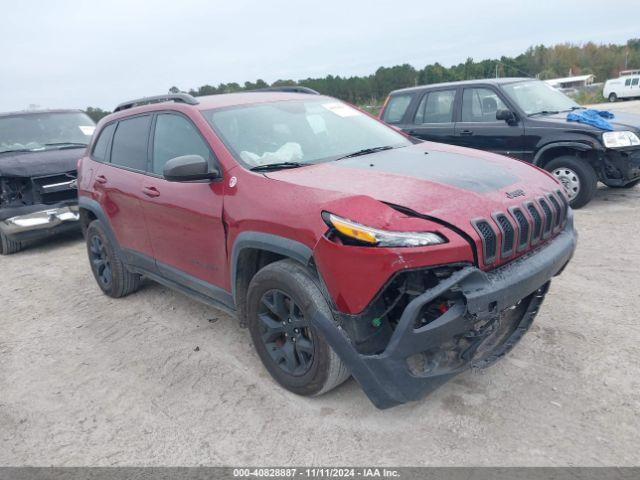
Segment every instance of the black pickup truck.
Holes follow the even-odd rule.
[[[435,84],[404,89],[391,92],[381,113],[382,120],[417,138],[489,151],[532,163],[552,173],[564,186],[573,208],[579,208],[587,204],[594,196],[598,180],[612,188],[628,188],[640,183],[640,116],[619,112],[609,121],[614,131],[606,131],[587,124],[567,121],[567,114],[583,108],[562,93],[541,81],[528,78],[502,78]]]
[[[30,111],[0,114],[0,254],[11,254],[20,250],[27,242],[73,229],[79,229],[76,178],[77,162],[90,140],[95,128],[94,122],[83,112],[76,110],[49,110],[45,111]]]

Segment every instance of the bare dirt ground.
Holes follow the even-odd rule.
[[[640,186],[628,190],[600,189],[594,202],[575,214],[580,237],[577,254],[562,276],[555,279],[542,309],[530,331],[508,357],[484,372],[466,372],[422,401],[379,412],[352,380],[322,398],[300,398],[279,388],[268,376],[251,346],[249,335],[230,317],[149,281],[140,292],[119,301],[102,296],[90,273],[81,236],[71,236],[38,245],[16,255],[0,258],[0,465],[368,465],[500,465],[505,466],[640,465]],[[628,108],[633,102],[599,106]]]
[[[101,294],[90,273],[80,236],[65,237],[0,260],[0,465],[197,465],[264,464],[495,465],[634,465],[640,464],[640,388],[639,267],[640,187],[625,191],[602,188],[591,205],[575,214],[581,240],[574,259],[562,276],[554,280],[547,299],[532,329],[508,357],[482,373],[467,372],[422,401],[383,411],[374,409],[353,379],[325,396],[311,399],[298,397],[276,386],[254,354],[247,331],[226,315],[151,282],[133,296],[114,301]]]

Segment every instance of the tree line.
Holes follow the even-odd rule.
[[[448,68],[436,62],[419,69],[407,64],[378,68],[375,73],[365,76],[340,76],[328,75],[322,78],[290,79],[280,79],[270,84],[261,79],[240,84],[235,82],[189,88],[186,92],[194,96],[199,96],[238,92],[274,86],[304,86],[357,105],[376,105],[381,103],[390,91],[411,86],[453,81],[497,77],[533,77],[544,79],[573,75],[594,74],[598,82],[617,76],[620,70],[627,68],[640,68],[640,38],[629,39],[625,44],[596,44],[592,42],[581,44],[564,43],[548,47],[541,45],[531,47],[519,56],[475,61],[471,58]],[[111,112],[98,108],[88,107],[86,113],[96,121]],[[168,92],[173,93],[183,92],[181,88],[173,85]]]

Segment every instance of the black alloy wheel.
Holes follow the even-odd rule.
[[[262,333],[261,338],[268,353],[276,365],[286,373],[295,376],[301,376],[308,372],[313,362],[314,350],[314,340],[309,321],[305,319],[304,315],[301,309],[289,295],[280,290],[275,289],[265,292],[262,297],[258,317]]]
[[[129,270],[114,245],[109,239],[106,228],[99,220],[94,220],[86,227],[87,252],[92,272],[98,285],[105,294],[113,298],[123,297],[137,290],[141,283],[141,275]]]
[[[102,240],[98,235],[94,235],[90,240],[89,248],[90,256],[90,260],[96,276],[103,287],[108,288],[112,282],[112,271],[111,264],[108,253]]]

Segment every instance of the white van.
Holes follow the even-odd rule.
[[[607,80],[603,89],[603,96],[611,102],[615,102],[619,99],[626,98],[640,97],[640,70],[628,70],[620,72],[620,77],[616,79]]]

